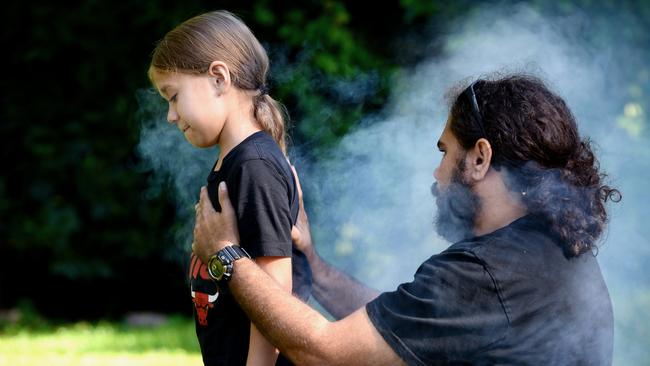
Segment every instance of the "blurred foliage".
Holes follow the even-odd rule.
[[[621,106],[620,115],[616,122],[618,126],[627,131],[631,136],[639,138],[646,138],[650,137],[648,129],[648,116],[647,112],[650,105],[650,52],[650,2],[643,0],[613,1],[615,0],[593,1],[586,0],[549,2],[541,0],[535,0],[531,2],[543,11],[562,17],[579,16],[589,20],[580,24],[588,29],[574,29],[574,34],[566,34],[570,38],[575,38],[577,34],[581,33],[590,35],[580,38],[581,42],[585,43],[602,52],[611,51],[614,47],[617,52],[632,56],[626,59],[611,57],[622,64],[617,69],[627,84],[627,97],[623,100],[616,100]]]
[[[79,317],[118,316],[127,310],[154,309],[165,311],[189,311],[184,276],[185,257],[179,258],[171,233],[174,226],[174,205],[168,195],[145,195],[150,174],[140,172],[134,148],[140,138],[135,91],[149,86],[146,71],[155,42],[183,20],[216,7],[227,9],[241,16],[271,52],[272,95],[286,104],[295,124],[294,140],[300,142],[304,154],[318,156],[354,126],[364,114],[380,110],[388,95],[391,74],[404,58],[402,53],[392,53],[386,45],[398,42],[396,36],[425,23],[432,14],[414,2],[378,7],[369,18],[365,6],[337,1],[309,1],[288,5],[264,0],[215,3],[195,0],[182,2],[148,1],[135,2],[77,1],[55,4],[47,1],[13,2],[5,5],[6,20],[2,25],[2,44],[11,51],[5,56],[8,73],[1,81],[3,89],[0,130],[4,141],[0,148],[5,170],[0,182],[0,308],[15,306],[20,299],[32,299],[38,311],[48,316],[74,319]],[[104,296],[108,293],[121,293],[129,296]]]
[[[145,195],[151,173],[141,173],[134,150],[138,142],[140,122],[136,117],[136,90],[149,87],[146,72],[155,42],[184,19],[219,7],[239,14],[268,49],[271,57],[271,95],[285,104],[294,123],[293,140],[303,155],[317,160],[367,114],[380,112],[391,90],[391,79],[400,71],[438,53],[448,26],[481,3],[467,0],[453,2],[416,0],[403,0],[381,4],[334,0],[287,3],[258,0],[213,2],[193,0],[179,2],[156,0],[114,2],[93,0],[57,3],[42,1],[6,3],[0,38],[6,49],[6,74],[2,79],[0,132],[4,140],[0,148],[4,171],[0,179],[0,309],[16,306],[22,299],[32,299],[37,313],[66,319],[118,317],[128,310],[152,310],[189,313],[191,308],[184,279],[185,256],[179,257],[171,234],[176,208],[167,195]],[[647,139],[650,84],[648,57],[650,38],[650,3],[643,1],[531,1],[541,10],[556,14],[589,13],[595,36],[588,41],[603,45],[635,41],[641,56],[625,69],[630,85],[629,98],[621,101],[621,116],[616,123],[631,134]],[[335,247],[338,254],[346,257],[359,234],[345,226]],[[619,13],[628,26],[616,28],[606,17]]]

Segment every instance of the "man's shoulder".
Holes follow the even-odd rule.
[[[436,282],[455,283],[456,285],[451,287],[457,290],[466,287],[470,282],[472,286],[483,287],[492,287],[493,283],[490,272],[490,263],[486,263],[485,259],[481,255],[480,248],[483,244],[479,241],[464,241],[455,244],[443,251],[432,256],[422,263],[416,272],[415,278],[425,282],[431,281]]]
[[[455,243],[444,252],[468,252],[486,262],[510,260],[521,261],[521,257],[528,258],[534,258],[554,256],[563,257],[561,246],[557,243],[557,239],[544,229],[544,225],[533,218],[525,216],[504,227],[486,235],[471,238]]]

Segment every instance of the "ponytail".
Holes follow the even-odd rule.
[[[552,232],[559,237],[564,244],[563,248],[568,257],[577,256],[589,251],[597,251],[596,241],[604,229],[608,219],[605,203],[610,200],[614,202],[620,201],[621,195],[619,191],[603,183],[606,175],[600,171],[598,162],[591,148],[590,140],[582,140],[573,156],[569,158],[564,167],[547,168],[534,161],[529,161],[518,167],[505,167],[507,171],[507,185],[515,192],[520,192],[522,201],[526,206],[529,213],[547,222]]]
[[[260,93],[253,98],[253,109],[254,117],[258,122],[264,131],[271,135],[285,155],[287,154],[287,138],[285,121],[288,120],[286,110],[282,104],[275,100],[266,93],[265,89],[262,89]]]

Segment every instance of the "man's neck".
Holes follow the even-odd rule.
[[[474,234],[478,236],[490,233],[506,226],[518,219],[526,215],[527,211],[517,194],[508,190],[503,180],[503,175],[492,168],[487,174],[484,180],[475,186],[475,190],[481,201],[481,206],[475,222],[474,230]]]

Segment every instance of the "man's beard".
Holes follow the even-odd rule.
[[[473,229],[476,217],[480,207],[480,201],[478,197],[472,190],[470,185],[463,179],[464,167],[464,158],[460,158],[452,176],[451,183],[443,190],[439,190],[436,182],[431,187],[432,193],[436,199],[437,213],[435,220],[435,229],[438,235],[451,242],[456,242],[473,236]]]

